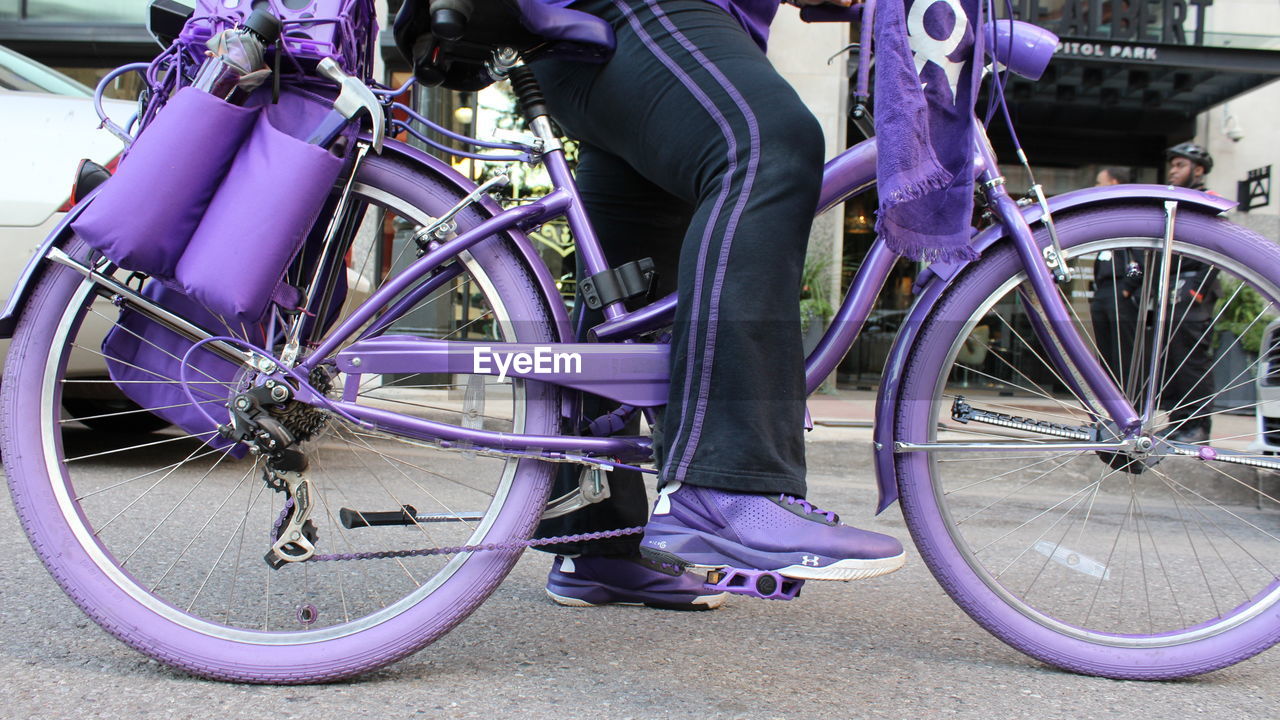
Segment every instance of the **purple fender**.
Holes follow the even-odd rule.
[[[92,201],[99,189],[95,188],[84,200],[71,209],[28,261],[0,317],[0,338],[11,338],[22,310],[41,273],[49,249],[68,234],[70,224]],[[505,233],[520,255],[532,270],[562,338],[573,337],[567,311],[548,269],[526,235],[518,230],[514,229]],[[401,142],[386,140],[382,155],[396,155],[424,167],[424,175],[432,176],[456,191],[459,199],[474,190],[476,185],[441,160]],[[485,195],[476,204],[484,217],[491,217],[500,213],[503,209],[491,198]],[[372,140],[367,136],[361,136],[366,140]]]
[[[886,362],[886,372],[877,394],[873,449],[879,492],[878,515],[898,500],[894,446],[896,438],[894,416],[907,357],[925,320],[942,294],[968,262],[944,264],[934,263],[918,276],[916,286],[917,297],[896,339]],[[1169,186],[1145,185],[1119,185],[1102,188],[1089,188],[1057,196],[1049,200],[1050,209],[1056,213],[1127,201],[1141,201],[1159,203],[1170,200],[1216,214],[1229,210],[1237,204],[1231,200],[1199,191]],[[1002,226],[996,225],[981,232],[972,241],[973,247],[981,253],[1006,236]],[[1034,227],[1041,219],[1044,211],[1037,205],[1022,208],[1024,218]]]

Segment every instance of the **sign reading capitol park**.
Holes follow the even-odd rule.
[[[1158,48],[1116,43],[1065,42],[1059,42],[1056,51],[1057,55],[1077,57],[1113,58],[1152,61],[1158,60]]]

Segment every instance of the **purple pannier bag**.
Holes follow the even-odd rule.
[[[145,286],[144,295],[211,331],[227,332],[264,348],[272,344],[265,336],[267,310],[274,299],[292,308],[298,297],[281,281],[296,258],[344,163],[325,149],[296,138],[316,126],[326,111],[322,99],[286,91],[277,103],[247,109],[252,123],[245,142],[229,151],[229,166],[205,203],[188,240],[167,271],[150,273],[155,278]],[[226,421],[225,405],[240,368],[203,347],[188,354],[193,342],[126,308],[102,344],[110,375],[129,399],[219,449],[233,444],[215,435],[216,425],[209,416]],[[166,108],[142,137],[150,138],[164,116],[174,108]],[[181,384],[185,378],[202,409],[193,406]],[[345,296],[345,285],[339,282],[338,307]],[[154,195],[153,188],[134,188],[135,192]],[[232,454],[241,456],[246,448],[237,445]],[[155,134],[173,143],[178,136]],[[183,135],[180,141],[190,146],[193,138]],[[220,106],[235,107],[206,95]]]
[[[272,299],[280,297],[278,290],[285,272],[306,238],[344,163],[322,147],[302,141],[290,133],[306,134],[320,122],[324,107],[300,95],[286,92],[277,104],[266,104],[246,143],[241,147],[176,267],[175,282],[196,301],[212,312],[239,323],[255,323],[264,317]]]
[[[186,88],[179,90],[132,145],[115,175],[105,184],[90,206],[72,223],[73,230],[91,246],[122,268],[144,272],[158,278],[171,280],[180,257],[259,114],[258,109],[235,106],[198,90]]]
[[[293,295],[280,285],[285,272],[304,241],[344,163],[325,149],[298,139],[317,125],[327,110],[322,100],[287,90],[274,105],[263,92],[251,100],[251,108],[232,105],[196,89],[181,89],[134,144],[126,161],[72,226],[87,242],[123,269],[144,272],[182,290],[209,311],[235,325],[256,323],[264,317],[271,301]]]
[[[193,342],[136,312],[124,308],[118,321],[102,342],[110,377],[127,397],[142,407],[204,441],[211,447],[221,449],[234,444],[216,435],[217,422],[211,422],[210,417],[227,421],[226,402],[240,367],[203,347],[188,354]],[[142,292],[144,296],[196,323],[208,328],[220,327],[218,320],[177,291],[153,280],[147,283]],[[184,378],[203,411],[193,406],[182,387]],[[240,445],[232,450],[233,456],[242,457],[248,448]],[[249,336],[250,342],[261,343],[264,338]],[[260,335],[260,328],[252,328]]]

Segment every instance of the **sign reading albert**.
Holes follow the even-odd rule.
[[[1064,37],[1109,40],[1138,43],[1154,43],[1176,45],[1203,45],[1207,10],[1214,0],[1062,0],[1059,10],[1056,3],[1043,0],[1017,0],[1017,17],[1045,27]]]

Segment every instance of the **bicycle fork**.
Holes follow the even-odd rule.
[[[1005,187],[1004,178],[997,173],[996,159],[988,141],[982,136],[983,142],[979,143],[985,170],[981,179],[994,214],[1008,231],[1024,267],[1034,296],[1042,308],[1048,335],[1042,338],[1052,354],[1055,343],[1065,353],[1070,365],[1063,370],[1066,377],[1073,367],[1083,381],[1083,389],[1091,393],[1125,438],[1133,437],[1148,428],[1153,415],[1150,405],[1154,398],[1147,398],[1147,412],[1141,417],[1083,338],[1081,329],[1071,322],[1071,312],[1057,286],[1054,269],[1063,277],[1070,277],[1066,270],[1066,260],[1055,240],[1051,253],[1042,253],[1029,225]],[[1161,299],[1167,293],[1169,258],[1171,254],[1176,203],[1170,201],[1165,204],[1167,216],[1163,248],[1165,270],[1160,287]],[[1164,327],[1166,305],[1162,301],[1158,327]],[[1047,205],[1044,209],[1047,223],[1052,224]],[[1038,333],[1043,332],[1041,324],[1036,323]]]
[[[1017,203],[1007,192],[1004,178],[998,174],[996,156],[984,134],[979,133],[978,149],[982,171],[979,178],[992,212],[1011,238],[1028,278],[1029,291],[1019,291],[1026,305],[1030,322],[1050,361],[1063,370],[1059,377],[1078,396],[1086,407],[1101,408],[1092,412],[1096,428],[1111,421],[1114,434],[1103,434],[1088,426],[1045,429],[1053,424],[1003,415],[969,407],[961,398],[952,409],[953,417],[962,422],[973,420],[1056,437],[1055,449],[1145,453],[1152,440],[1144,435],[1155,414],[1140,415],[1091,349],[1081,330],[1072,320],[1072,311],[1058,289],[1058,278],[1069,279],[1065,258],[1056,240],[1042,251]],[[914,452],[944,449],[955,451],[988,451],[996,447],[1007,449],[1018,443],[960,442],[898,442],[894,446],[895,452]],[[1164,249],[1167,257],[1171,251],[1175,203],[1169,202],[1167,208]],[[1047,203],[1042,203],[1047,224],[1053,228]]]

